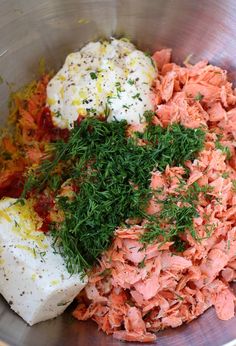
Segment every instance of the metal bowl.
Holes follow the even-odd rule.
[[[0,0],[0,74],[4,81],[0,86],[0,97],[1,123],[7,116],[7,102],[9,91],[9,86],[16,88],[35,78],[37,74],[39,58],[44,57],[49,67],[56,69],[60,67],[67,53],[77,50],[89,41],[114,35],[119,36],[124,35],[132,40],[142,49],[151,51],[164,47],[172,47],[175,61],[181,63],[187,55],[192,54],[191,62],[204,58],[229,70],[232,80],[236,78],[236,62],[235,58],[236,48],[236,0],[203,0],[199,1],[193,0],[39,0]],[[124,345],[97,331],[97,326],[91,322],[78,322],[72,318],[69,311],[59,318],[30,327],[25,324],[17,315],[13,313],[3,299],[0,302],[0,339],[13,346],[28,346],[91,345]],[[201,317],[189,325],[159,333],[157,344],[164,346],[193,345],[218,346],[236,338],[235,319],[225,322],[217,320],[214,310],[209,310]]]

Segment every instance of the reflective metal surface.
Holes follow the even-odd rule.
[[[44,57],[50,67],[57,68],[61,65],[67,53],[78,49],[88,41],[113,35],[124,35],[132,39],[140,48],[151,51],[163,47],[172,47],[175,59],[179,62],[183,61],[187,55],[193,54],[192,61],[205,58],[230,70],[232,79],[236,79],[236,0],[228,0],[102,0],[0,0],[0,74],[4,81],[0,86],[0,101],[1,121],[3,122],[7,114],[7,101],[9,90],[7,83],[15,83],[14,89],[33,79],[37,73],[39,58]],[[92,323],[79,323],[71,318],[69,313],[55,320],[40,324],[30,328],[8,308],[3,299],[0,303],[0,339],[7,341],[11,345],[21,346],[92,345],[118,345],[122,344],[96,331],[96,326]],[[224,322],[217,320],[214,313],[211,309],[201,318],[187,326],[161,333],[157,343],[162,346],[195,345],[216,346],[221,345],[236,337],[235,320]]]

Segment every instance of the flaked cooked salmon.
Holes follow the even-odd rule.
[[[153,58],[159,70],[159,74],[155,82],[155,115],[152,121],[153,126],[158,125],[165,126],[177,122],[189,128],[203,127],[207,132],[204,148],[193,162],[186,162],[189,172],[187,189],[196,183],[201,187],[208,187],[208,193],[199,192],[197,209],[198,215],[194,219],[194,227],[197,238],[189,232],[181,235],[187,245],[182,252],[173,251],[173,242],[155,242],[144,245],[139,239],[147,230],[145,220],[130,220],[130,227],[121,227],[116,230],[112,246],[103,255],[97,266],[91,271],[88,286],[78,297],[78,305],[73,315],[80,320],[93,319],[103,331],[119,339],[127,341],[152,342],[156,339],[155,332],[168,327],[177,327],[196,318],[213,305],[218,317],[223,320],[233,318],[235,310],[235,297],[228,283],[236,279],[236,155],[235,151],[236,125],[236,92],[227,78],[227,72],[218,67],[209,65],[207,61],[201,61],[194,65],[187,63],[183,67],[171,62],[171,49],[164,49],[153,54]],[[150,186],[153,192],[147,210],[150,215],[158,215],[161,207],[156,201],[156,191],[160,189],[158,197],[162,201],[168,196],[174,194],[186,172],[182,167],[166,167],[164,172],[153,171]],[[130,126],[128,135],[132,136],[134,132],[143,130],[144,126]]]

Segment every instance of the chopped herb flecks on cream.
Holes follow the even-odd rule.
[[[108,120],[120,120],[125,119],[129,123],[139,123],[144,120],[143,113],[148,110],[153,110],[153,104],[152,100],[153,94],[151,88],[157,71],[150,57],[146,56],[144,52],[137,50],[133,44],[120,40],[113,39],[110,43],[106,41],[102,42],[93,42],[88,44],[78,52],[72,53],[67,57],[64,65],[49,83],[47,90],[47,102],[52,114],[54,124],[61,128],[72,128],[75,120],[80,116],[94,116],[102,114],[108,115]]]

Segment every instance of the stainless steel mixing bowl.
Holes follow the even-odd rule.
[[[183,61],[187,55],[193,54],[191,61],[207,58],[212,62],[230,70],[232,79],[236,79],[236,0],[99,0],[0,0],[0,74],[4,81],[0,86],[0,97],[1,123],[7,117],[7,102],[9,91],[9,84],[14,83],[14,89],[33,79],[37,74],[39,58],[44,57],[49,67],[59,68],[68,52],[77,50],[88,41],[113,35],[124,35],[134,41],[140,48],[151,51],[164,47],[172,47],[174,58],[177,62]],[[72,319],[69,312],[54,320],[39,324],[33,327],[29,327],[9,309],[3,298],[0,302],[0,339],[4,340],[11,345],[19,346],[100,345],[118,345],[123,344],[98,332],[96,326],[91,322],[80,323]],[[213,310],[209,310],[206,314],[189,325],[172,330],[161,332],[157,344],[164,346],[178,345],[209,346],[217,346],[236,338],[235,319],[227,322],[218,321]]]

